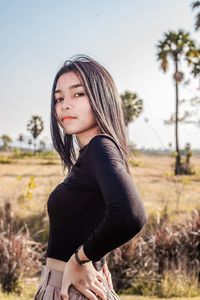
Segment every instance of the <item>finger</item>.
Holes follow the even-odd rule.
[[[102,269],[107,270],[108,268],[108,266],[106,262],[105,264],[104,264]]]
[[[108,284],[109,288],[114,289],[113,286],[113,284],[111,278],[108,279]]]
[[[103,281],[103,279],[98,277],[97,276],[97,281],[102,283]]]
[[[109,288],[113,289],[113,286],[111,274],[108,268],[108,266],[106,262],[103,266],[102,270],[104,274],[104,275],[106,278],[107,283],[109,287]]]
[[[108,272],[106,273],[105,274],[106,280],[108,284],[108,286],[112,289],[113,289],[113,285],[112,281],[111,274],[112,273]]]
[[[69,283],[64,282],[66,283],[62,284],[60,292],[60,296],[61,296],[63,300],[68,300],[69,298],[68,290],[70,283],[68,282]]]
[[[80,288],[76,287],[82,294],[86,296],[86,298],[88,298],[90,300],[99,300],[95,294],[90,290],[89,289],[85,289],[78,287]]]
[[[103,300],[107,300],[106,293],[106,291],[104,287],[98,287],[97,285],[93,284],[91,284],[91,286],[90,290],[92,290],[93,294],[94,292],[96,296],[98,296]]]
[[[63,300],[68,300],[69,298],[69,296],[67,292],[61,290],[60,292],[60,296],[61,296]]]
[[[110,275],[108,278],[109,287],[112,289],[113,289],[113,283]]]
[[[64,300],[68,300],[69,298],[68,292],[67,294],[64,292],[60,292],[60,297]]]
[[[105,265],[103,271],[104,277],[106,275],[107,278],[108,276],[109,273],[111,276],[111,274],[107,266],[108,265]]]
[[[109,271],[107,263],[106,262],[103,266],[103,271],[107,272],[108,271]]]
[[[103,282],[104,280],[104,275],[100,275],[102,274],[97,273],[96,277],[99,281]]]
[[[102,272],[103,273],[107,271],[108,270],[104,265],[101,270]]]
[[[97,280],[94,282],[95,285],[99,287],[99,288],[104,290],[105,293],[106,291],[106,289],[103,283],[104,282],[101,282]]]

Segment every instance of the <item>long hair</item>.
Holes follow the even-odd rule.
[[[68,172],[70,172],[77,159],[73,141],[76,137],[72,134],[68,134],[60,129],[58,123],[62,126],[57,120],[55,110],[55,91],[58,79],[62,74],[73,71],[77,75],[84,87],[87,95],[94,115],[101,132],[109,135],[113,137],[119,147],[125,163],[128,173],[131,174],[128,162],[129,156],[131,157],[131,153],[129,151],[125,125],[122,107],[122,102],[113,79],[109,72],[105,68],[92,58],[86,55],[76,55],[64,62],[64,63],[55,76],[52,88],[51,101],[51,113],[50,128],[53,145],[55,149],[58,153],[62,162],[64,172],[67,166]]]

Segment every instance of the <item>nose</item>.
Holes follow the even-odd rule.
[[[66,96],[63,101],[62,103],[61,101],[61,108],[62,110],[67,109],[69,109],[71,107],[71,103],[70,105],[69,101],[66,100]]]

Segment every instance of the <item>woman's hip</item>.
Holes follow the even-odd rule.
[[[51,268],[46,265],[42,265],[40,279],[36,294],[34,298],[34,300],[62,300],[64,299],[60,296],[60,292],[62,285],[63,271],[58,270]],[[87,300],[86,296],[84,295],[71,284],[68,289],[69,299],[70,300]],[[108,286],[106,277],[104,275],[104,286],[106,287],[107,295],[107,299],[110,300],[120,300],[120,299],[113,289],[112,291]],[[103,273],[101,274],[104,274],[102,268],[98,271]],[[96,297],[101,300],[98,296]],[[95,265],[93,266],[97,269]]]

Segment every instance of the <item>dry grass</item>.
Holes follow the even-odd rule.
[[[57,161],[52,160],[58,164],[48,165],[46,163],[47,161],[43,159],[25,158],[23,159],[17,159],[15,163],[9,164],[2,164],[0,170],[0,177],[1,181],[0,192],[0,205],[7,199],[12,199],[13,208],[14,212],[25,216],[36,213],[41,211],[47,200],[47,198],[50,192],[59,182],[63,180],[62,170],[60,164],[60,162],[57,158]],[[32,199],[28,200],[23,203],[23,212],[19,210],[18,201],[17,203],[16,198],[23,194],[26,190],[28,184],[32,175],[33,175],[36,187],[32,191]]]
[[[12,294],[6,295],[5,293],[1,293],[0,291],[0,300],[14,300],[18,299],[23,300],[31,300],[34,298],[37,287],[38,282],[33,282],[33,280],[27,280],[27,281],[22,283],[23,291],[22,295],[19,297],[18,295]],[[149,297],[144,296],[124,295],[119,295],[120,299],[123,300],[166,300],[166,298],[158,298],[153,296]],[[187,300],[190,298],[186,297],[175,297],[171,298],[167,298],[170,300]],[[192,297],[191,300],[200,300],[200,297]]]
[[[182,176],[178,178],[172,175],[173,171],[174,158],[165,156],[155,156],[139,155],[134,159],[138,167],[132,167],[132,176],[148,214],[157,212],[158,219],[161,212],[166,205],[172,221],[180,221],[184,220],[187,214],[195,208],[200,208],[200,192],[199,188],[200,176],[200,157],[192,157],[191,161],[193,169],[196,171],[196,175],[188,176]],[[1,164],[0,171],[0,178],[1,182],[0,191],[0,205],[2,205],[6,199],[12,200],[12,206],[15,214],[25,217],[35,214],[40,213],[46,205],[49,194],[55,188],[57,184],[63,181],[65,176],[62,171],[60,160],[55,158],[43,159],[36,158],[31,158],[17,159],[9,164]],[[26,192],[31,176],[34,176],[35,188],[31,189],[32,197],[28,198],[20,205],[18,197]],[[123,300],[153,300],[158,298],[154,297],[132,296],[124,295],[119,297]],[[21,298],[19,299],[30,300],[35,293],[35,283]],[[10,300],[17,299],[13,295],[7,296],[0,294],[0,299],[6,299]],[[179,197],[179,210],[176,212],[176,204]],[[187,298],[169,298],[172,300],[183,300]],[[200,300],[200,297],[194,297],[193,300]]]
[[[174,176],[168,175],[173,173],[173,168],[174,158],[163,156],[154,156],[140,155],[134,158],[138,165],[137,167],[132,167],[132,177],[144,203],[147,213],[155,212],[159,213],[166,204],[169,212],[172,212],[171,217],[178,219],[185,217],[186,213],[196,208],[200,207],[199,194],[200,168],[200,157],[192,157],[192,166],[198,174],[190,176],[181,176],[180,180]],[[32,198],[24,203],[23,208],[23,214],[36,213],[40,211],[46,203],[48,195],[59,182],[63,181],[64,177],[59,159],[53,159],[31,158],[26,158],[22,159],[15,159],[15,163],[7,164],[1,164],[0,173],[1,186],[0,187],[0,206],[6,198],[13,199],[14,211],[19,213],[18,203],[14,204],[16,196],[23,192],[28,184],[31,176],[34,176],[36,186],[32,192]],[[176,201],[178,196],[180,198],[179,211],[173,214],[176,209]]]
[[[138,166],[132,168],[132,173],[133,179],[139,191],[148,213],[158,213],[163,209],[166,204],[169,212],[171,212],[172,219],[176,219],[177,221],[184,217],[186,213],[200,207],[200,192],[199,188],[200,176],[200,157],[192,157],[192,166],[197,174],[189,176],[180,176],[180,179],[173,175],[173,170],[174,158],[165,156],[154,156],[140,155],[135,159],[139,164]],[[174,214],[173,213],[176,209],[176,202],[178,195],[180,199],[179,211]]]
[[[119,297],[123,300],[159,300],[157,299],[161,300],[165,300],[164,299],[166,300],[166,298],[149,297],[138,296],[132,296],[124,295]],[[167,299],[174,300],[187,300],[190,298],[181,297],[176,297],[174,298],[169,298]],[[200,297],[194,297],[190,299],[194,300],[200,300]]]

